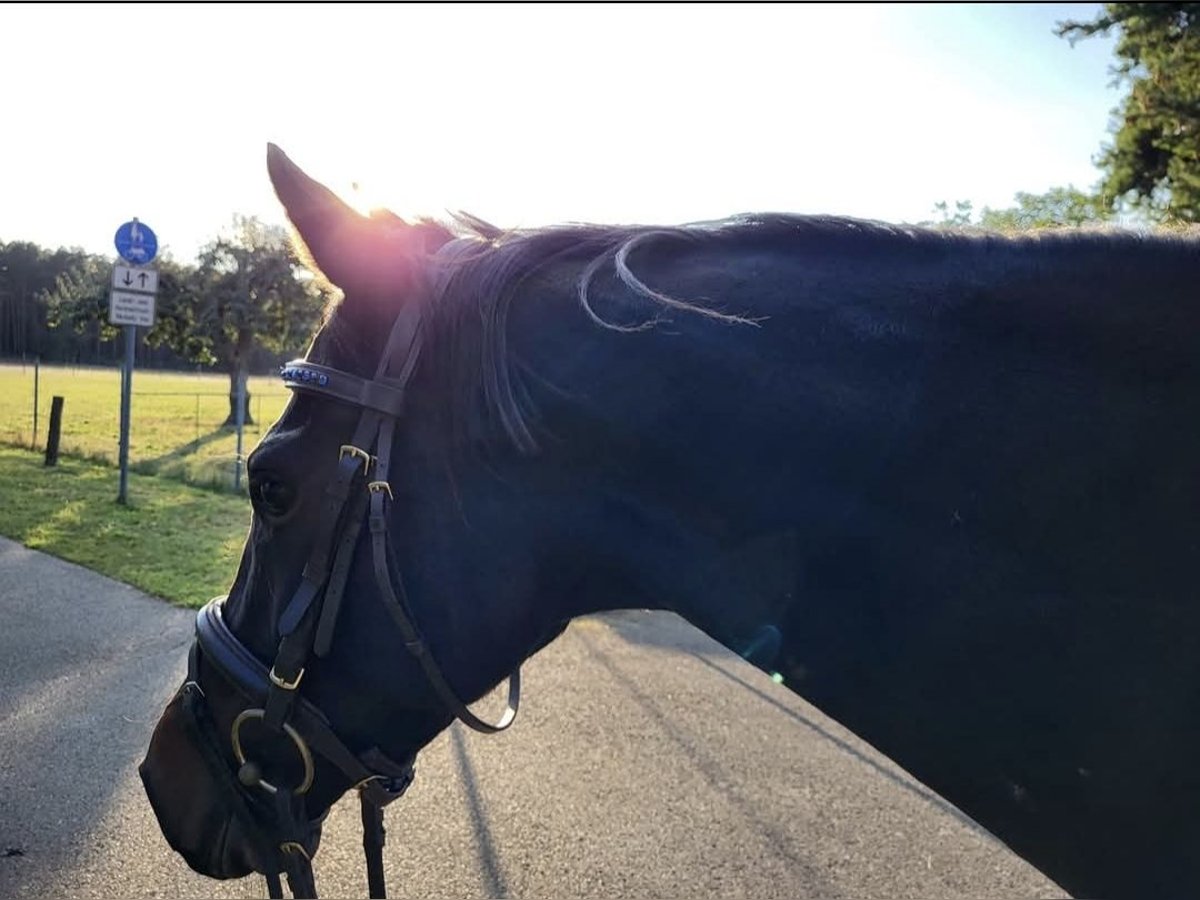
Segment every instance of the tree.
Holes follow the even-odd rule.
[[[1129,93],[1115,112],[1120,121],[1111,144],[1104,147],[1097,163],[1106,171],[1103,192],[1114,199],[1124,198],[1157,218],[1176,218],[1188,222],[1200,221],[1200,3],[1108,3],[1093,22],[1060,22],[1055,34],[1074,42],[1097,35],[1106,35],[1115,27],[1120,33],[1115,52],[1119,62],[1112,70],[1115,85],[1128,84]]]
[[[52,288],[40,295],[50,332],[47,339],[51,346],[50,358],[62,361],[101,358],[100,347],[106,343],[116,355],[122,328],[109,324],[109,308],[113,262],[111,258],[77,252],[72,265],[58,276]],[[164,294],[170,298],[180,291],[179,285],[194,279],[194,267],[178,263],[168,257],[163,257],[154,262],[159,274],[160,291],[157,305],[161,310]],[[159,362],[174,365],[196,360],[195,355],[184,357],[169,349],[171,345],[156,337],[157,332],[173,327],[171,320],[159,318],[155,328],[150,330],[148,343],[161,349],[140,351],[139,355],[159,358]]]
[[[48,324],[53,328],[68,327],[78,335],[87,335],[97,343],[115,338],[119,332],[117,328],[108,322],[109,293],[112,264],[105,258],[93,255],[81,255],[69,269],[57,277],[54,287],[45,294]]]
[[[1020,231],[1059,227],[1077,227],[1085,224],[1110,220],[1114,216],[1112,211],[1101,196],[1072,187],[1054,187],[1042,194],[1019,192],[1014,195],[1016,206],[1002,209],[983,208],[976,223],[973,205],[970,201],[957,201],[952,213],[947,202],[938,202],[934,208],[941,218],[935,221],[926,221],[919,224],[941,228],[977,227],[995,231]]]
[[[955,210],[951,213],[947,201],[941,201],[935,204],[934,209],[941,217],[936,221],[924,221],[918,224],[943,228],[959,228],[971,226],[974,206],[971,201],[960,200],[955,202]]]
[[[1018,191],[1014,196],[1017,206],[1004,209],[993,209],[985,206],[980,215],[980,227],[991,230],[1025,230],[1058,227],[1076,227],[1089,223],[1112,219],[1112,213],[1101,197],[1072,187],[1054,187],[1042,195]]]
[[[230,411],[225,425],[235,424],[239,388],[245,389],[252,356],[257,346],[276,353],[299,347],[308,339],[318,321],[328,296],[293,256],[285,229],[261,223],[257,218],[235,217],[233,230],[204,246],[194,270],[160,274],[159,323],[147,336],[150,344],[166,344],[178,353],[199,363],[216,363],[230,375]],[[244,422],[251,423],[249,390],[245,390]]]

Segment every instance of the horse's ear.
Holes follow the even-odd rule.
[[[307,251],[312,263],[330,282],[343,290],[349,302],[356,302],[360,298],[394,295],[407,283],[417,253],[428,248],[423,227],[410,225],[398,216],[368,218],[359,214],[323,185],[310,178],[276,145],[268,143],[267,166],[272,185],[294,228],[302,250]]]

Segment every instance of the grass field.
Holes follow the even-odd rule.
[[[221,427],[228,413],[229,378],[221,375],[134,371],[131,411],[130,463],[131,471],[170,478],[209,488],[229,489],[233,487],[236,458],[235,430]],[[79,367],[41,366],[38,389],[38,431],[33,442],[34,365],[0,365],[0,443],[28,448],[44,448],[53,395],[64,396],[60,454],[116,467],[118,461],[120,414],[120,372],[118,367]],[[251,412],[256,424],[243,428],[243,456],[249,453],[286,405],[288,393],[275,377],[250,378]]]
[[[234,577],[250,520],[250,502],[241,496],[204,490],[159,477],[130,475],[128,507],[116,504],[117,472],[112,468],[76,459],[61,459],[57,467],[44,468],[42,454],[0,446],[0,534],[29,546],[84,566],[176,603],[196,607],[227,590]]]

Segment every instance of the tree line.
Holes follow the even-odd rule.
[[[1111,140],[1094,160],[1104,175],[1092,188],[1054,187],[1043,193],[1017,193],[1012,208],[975,210],[970,202],[936,203],[937,218],[920,223],[940,227],[974,226],[1001,231],[1084,225],[1131,212],[1147,222],[1200,223],[1200,3],[1109,3],[1092,22],[1062,21],[1055,32],[1072,43],[1116,30],[1114,83],[1128,88],[1114,115]],[[141,363],[167,368],[206,367],[230,374],[230,422],[234,417],[234,398],[250,372],[263,371],[303,349],[330,297],[293,256],[285,231],[252,218],[236,217],[233,231],[206,244],[194,264],[167,259],[159,261],[158,321],[139,350]],[[48,250],[28,242],[0,243],[0,358],[39,356],[49,362],[114,363],[120,355],[117,329],[106,322],[112,260],[71,249]]]
[[[296,260],[285,230],[250,217],[235,217],[232,231],[205,244],[193,264],[165,258],[155,262],[159,275],[155,325],[139,343],[139,363],[161,368],[199,368],[224,372],[230,376],[230,423],[235,419],[234,399],[242,389],[246,422],[251,422],[249,392],[244,389],[249,374],[266,370],[303,351],[329,299],[328,291]],[[115,364],[123,352],[119,328],[107,322],[113,260],[76,249],[47,250],[26,241],[0,244],[0,357],[32,359],[35,355],[48,362],[83,364]]]

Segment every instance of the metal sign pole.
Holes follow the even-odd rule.
[[[119,453],[119,489],[117,503],[127,505],[132,382],[136,344],[136,326],[151,328],[155,325],[155,299],[158,283],[158,272],[147,266],[157,255],[157,238],[151,230],[135,218],[119,227],[114,239],[119,256],[129,265],[116,264],[113,269],[109,308],[109,323],[124,327],[125,355],[122,370]]]
[[[234,490],[240,492],[241,488],[243,459],[243,436],[245,404],[245,381],[242,373],[238,372],[236,376],[237,380],[236,401],[237,405],[235,417],[236,429],[236,453],[234,477]]]
[[[131,386],[133,374],[136,339],[136,325],[125,325],[125,354],[121,392],[119,464],[120,470],[117,503],[127,505],[127,492],[131,395]]]

